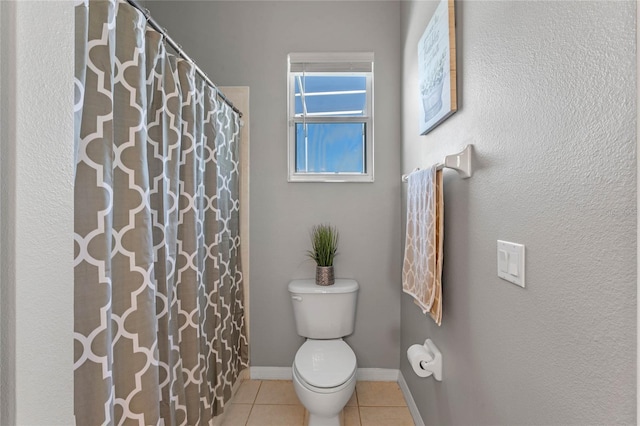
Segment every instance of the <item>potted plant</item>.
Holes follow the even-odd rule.
[[[333,263],[335,257],[337,253],[338,237],[338,233],[337,228],[328,225],[323,224],[314,226],[311,233],[312,249],[307,252],[309,257],[313,259],[316,263],[316,284],[322,286],[333,285],[335,281]]]

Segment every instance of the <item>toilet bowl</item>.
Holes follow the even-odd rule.
[[[309,410],[309,426],[340,426],[340,413],[349,400],[355,389],[357,368],[356,357],[352,350],[342,339],[320,340],[307,339],[296,354],[292,369],[293,382],[295,391],[302,404]]]

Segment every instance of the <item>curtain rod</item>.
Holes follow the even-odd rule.
[[[210,85],[215,89],[218,96],[226,103],[241,117],[243,116],[242,112],[236,107],[233,104],[218,88],[199,67],[173,39],[169,35],[166,29],[160,26],[151,15],[149,10],[141,5],[135,0],[127,0],[128,3],[140,11],[145,17],[149,25],[163,36],[164,40],[184,59],[191,63],[194,67],[196,72]]]

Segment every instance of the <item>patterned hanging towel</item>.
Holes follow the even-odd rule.
[[[404,259],[402,277],[403,291],[413,296],[415,302],[426,315],[427,311],[437,324],[441,326],[442,312],[442,293],[441,280],[443,260],[443,225],[444,211],[442,173],[435,165],[428,169],[415,171],[408,176],[407,204],[407,221]]]

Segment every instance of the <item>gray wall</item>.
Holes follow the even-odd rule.
[[[305,257],[312,225],[322,222],[330,222],[339,228],[341,241],[335,267],[337,276],[357,279],[361,285],[355,333],[347,339],[356,353],[360,367],[399,368],[400,293],[398,280],[401,260],[400,195],[400,46],[400,6],[398,2],[231,1],[199,2],[148,1],[147,5],[155,19],[160,22],[217,84],[225,86],[250,86],[251,106],[251,229],[250,242],[251,270],[251,366],[290,366],[302,339],[296,335],[291,305],[286,286],[290,279],[314,276],[314,264]],[[349,184],[287,183],[286,59],[288,53],[301,51],[375,51],[375,184]]]
[[[444,300],[443,321],[440,328],[418,310],[407,295],[402,295],[402,348],[401,369],[426,424],[633,424],[636,416],[636,105],[635,6],[633,2],[456,2],[460,110],[427,136],[418,136],[417,42],[435,9],[435,2],[407,1],[401,3],[403,59],[402,171],[431,164],[471,143],[475,144],[477,172],[471,179],[462,181],[453,171],[445,172],[445,261],[443,283]],[[440,383],[415,377],[405,358],[407,346],[432,338],[444,356],[444,380]],[[498,238],[526,245],[526,290],[496,278],[496,242]]]

